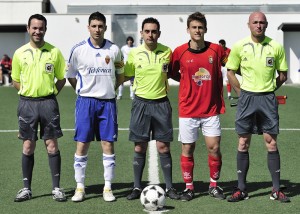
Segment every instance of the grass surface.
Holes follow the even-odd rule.
[[[32,183],[33,199],[22,203],[15,203],[13,200],[18,190],[22,187],[21,164],[22,143],[17,137],[17,131],[18,127],[16,113],[18,102],[17,90],[10,87],[0,87],[0,142],[1,146],[0,183],[0,201],[1,213],[112,213],[116,214],[139,213],[144,213],[139,200],[129,201],[125,198],[132,186],[133,178],[132,162],[133,154],[133,143],[128,141],[128,130],[124,130],[129,124],[131,104],[128,87],[125,87],[123,99],[118,102],[119,128],[125,128],[119,131],[119,138],[115,145],[116,155],[116,174],[113,184],[113,189],[118,201],[111,203],[104,202],[102,197],[103,179],[102,153],[98,143],[92,143],[89,152],[89,159],[86,176],[86,187],[87,199],[81,203],[73,203],[70,199],[73,194],[76,185],[74,180],[73,159],[76,145],[73,141],[73,133],[74,121],[74,109],[76,97],[71,87],[65,87],[58,96],[61,114],[61,127],[66,130],[63,137],[59,139],[62,158],[62,170],[61,185],[66,191],[69,200],[64,203],[59,203],[52,200],[51,194],[51,181],[46,150],[41,140],[38,141],[35,156],[35,164]],[[170,213],[264,213],[300,213],[300,172],[298,164],[300,160],[300,148],[299,144],[300,124],[299,98],[300,86],[285,86],[277,91],[277,95],[288,95],[287,105],[280,105],[280,125],[281,131],[278,139],[281,158],[281,171],[282,185],[288,187],[286,191],[292,202],[288,204],[283,204],[269,199],[271,188],[271,178],[267,167],[266,150],[261,136],[253,136],[250,151],[250,167],[247,179],[250,199],[237,203],[230,203],[213,199],[207,194],[209,177],[206,148],[202,137],[198,140],[195,153],[195,165],[194,172],[196,192],[196,198],[189,202],[183,202],[167,199],[167,208]],[[223,156],[223,165],[219,185],[223,188],[226,195],[230,195],[232,188],[236,183],[236,161],[237,139],[234,129],[235,108],[228,107],[230,101],[226,100],[227,112],[221,116],[222,134],[221,148]],[[175,129],[173,142],[171,147],[173,160],[173,181],[176,188],[181,192],[185,186],[182,180],[179,161],[181,146],[177,139],[178,131]],[[173,109],[173,118],[174,128],[178,127],[177,98],[178,87],[172,87],[169,96]],[[145,167],[143,178],[145,186],[147,183],[148,171]],[[160,179],[164,188],[162,176],[160,170]]]

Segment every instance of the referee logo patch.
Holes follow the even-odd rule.
[[[54,71],[54,67],[53,64],[49,63],[46,63],[45,67],[45,71],[48,73],[52,73]]]
[[[274,57],[267,57],[266,60],[266,66],[271,67],[273,67],[274,63]]]
[[[168,63],[163,63],[162,68],[162,72],[168,72]]]

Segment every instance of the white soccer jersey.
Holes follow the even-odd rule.
[[[77,78],[76,93],[81,96],[88,97],[92,97],[100,99],[110,99],[115,98],[116,75],[124,72],[123,66],[124,66],[120,49],[114,44],[110,41],[105,39],[101,48],[95,48],[92,44],[89,38],[76,45],[72,48],[68,63],[68,70],[66,74],[66,78]]]
[[[124,62],[126,62],[128,57],[128,55],[130,51],[133,47],[134,46],[130,47],[127,45],[123,45],[125,46],[122,46],[121,50],[124,58]]]

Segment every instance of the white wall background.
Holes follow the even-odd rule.
[[[285,34],[284,45],[286,49],[286,54],[288,59],[289,58],[290,59],[289,68],[289,81],[287,82],[300,83],[300,32],[286,32]],[[296,41],[298,41],[299,42],[295,42],[295,39],[295,38],[299,38]]]
[[[299,4],[299,0],[250,0],[252,1],[246,0],[202,0],[204,1],[198,0],[150,0],[152,1],[146,0],[113,0],[109,1],[105,0],[51,0],[52,6],[52,12],[61,13],[67,13],[67,5],[94,5],[245,5],[264,4],[268,5],[277,4]]]
[[[0,24],[26,24],[29,16],[35,13],[41,13],[42,11],[42,4],[43,0],[0,0]]]
[[[45,39],[51,43],[60,48],[67,61],[71,47],[89,36],[87,29],[88,19],[89,14],[60,14],[45,14],[48,20],[48,29]],[[205,37],[207,40],[216,43],[222,38],[226,40],[228,48],[230,47],[238,40],[246,36],[251,35],[247,25],[249,14],[236,14],[232,15],[212,14],[207,14],[206,16],[208,24],[208,31]],[[269,25],[267,29],[267,35],[276,40],[280,43],[285,45],[287,55],[288,55],[290,60],[288,61],[290,74],[288,83],[300,83],[299,61],[298,58],[300,55],[300,43],[295,44],[295,37],[300,37],[300,32],[290,33],[286,33],[285,38],[283,32],[277,29],[283,21],[282,17],[284,16],[284,22],[295,22],[295,20],[300,20],[300,14],[267,14]],[[187,15],[160,15],[150,14],[160,21],[162,34],[159,41],[173,49],[189,40],[189,36],[186,31],[186,25]],[[111,26],[112,15],[106,15],[108,28],[105,37],[112,41]],[[138,31],[141,30],[142,21],[149,16],[145,15],[138,15]],[[137,38],[140,38],[139,33],[137,31]],[[283,42],[287,40],[286,44]]]
[[[68,4],[79,5],[146,5],[162,5],[178,5],[182,4],[197,5],[201,4],[206,5],[250,5],[261,4],[265,5],[276,4],[299,4],[299,0],[274,0],[270,1],[266,0],[252,0],[251,2],[246,0],[225,0],[207,1],[191,0],[187,1],[179,0],[166,1],[158,0],[154,0],[150,2],[145,0],[128,0],[130,1],[118,0],[107,1],[101,0],[51,0],[52,8],[52,13],[43,14],[48,18],[48,28],[45,39],[49,42],[60,48],[66,60],[72,47],[76,44],[89,36],[87,29],[88,19],[89,14],[66,14]],[[291,23],[300,22],[300,13],[290,13],[284,14],[276,13],[266,13],[269,23],[267,31],[267,35],[276,40],[285,46],[287,55],[289,56],[290,82],[295,82],[300,83],[299,61],[300,55],[300,44],[299,40],[300,36],[300,32],[286,32],[285,34],[277,28],[283,23]],[[206,14],[208,25],[208,31],[205,38],[209,41],[217,43],[221,39],[225,39],[229,48],[238,40],[250,34],[247,25],[249,14],[225,14],[219,13],[210,13]],[[189,37],[186,31],[186,21],[188,14],[167,15],[155,14],[139,15],[137,19],[138,26],[137,28],[140,32],[142,20],[147,17],[152,16],[156,18],[160,21],[162,34],[159,41],[173,49],[179,45],[188,41]],[[41,3],[44,0],[25,0],[21,1],[17,0],[0,0],[1,13],[0,14],[0,24],[22,24],[26,25],[29,16],[35,13],[41,13]],[[9,37],[6,33],[0,33],[0,55],[7,53],[11,56],[15,49],[28,41],[27,33],[9,33]],[[105,37],[112,40],[111,24],[112,18],[111,14],[106,14],[108,28]],[[140,38],[139,32],[137,32],[137,38]]]

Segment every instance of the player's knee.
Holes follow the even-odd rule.
[[[32,155],[34,153],[35,147],[35,143],[30,141],[31,140],[26,140],[25,142],[24,140],[23,147],[23,154],[28,155]]]
[[[149,144],[145,143],[136,143],[135,146],[134,151],[137,153],[143,154],[146,153],[147,149],[147,145]]]
[[[58,145],[57,140],[53,139],[55,140],[50,139],[49,140],[45,140],[45,143],[48,154],[54,154],[58,152]]]
[[[273,140],[274,141],[268,142],[266,142],[266,146],[268,151],[277,151],[278,150],[277,146],[277,142]]]
[[[169,153],[170,151],[170,143],[158,142],[157,143],[157,149],[159,153]]]

